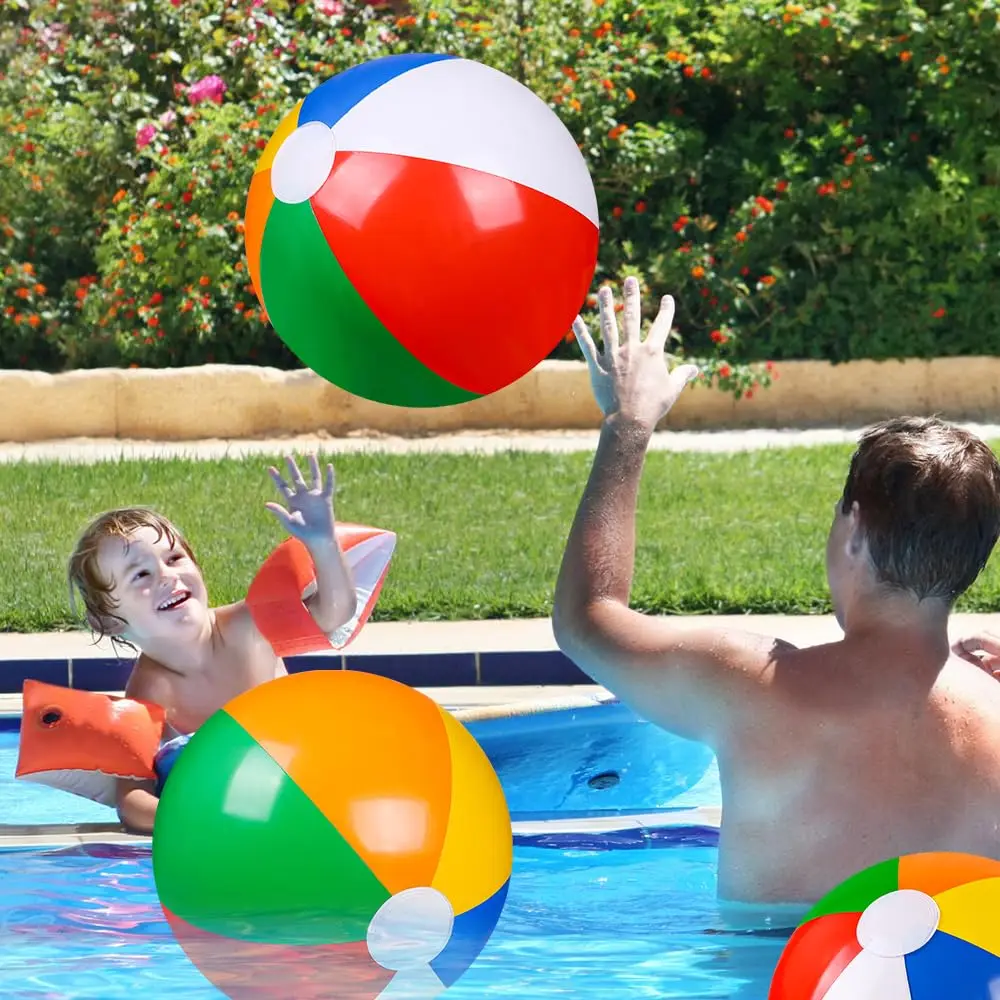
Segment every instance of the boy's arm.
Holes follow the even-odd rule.
[[[628,605],[634,567],[636,502],[643,464],[653,428],[612,414],[603,421],[593,468],[570,533],[554,596],[553,629],[560,649],[584,671],[644,717],[681,736],[717,747],[722,739],[766,697],[778,646],[766,637],[708,628],[685,628],[666,618],[655,618],[631,610]]]
[[[128,779],[117,779],[116,802],[119,819],[130,832],[144,834],[152,834],[154,828],[158,799],[154,793],[155,783],[151,781],[139,781]]]
[[[304,603],[320,630],[330,636],[350,621],[356,612],[357,596],[355,584],[345,557],[335,537],[328,539],[305,541],[313,562],[316,576],[315,591],[304,599]]]
[[[119,820],[133,833],[152,834],[159,800],[154,793],[156,784],[154,780],[139,780],[119,778],[116,784],[116,803]],[[141,654],[125,686],[124,697],[160,705],[167,709],[171,700],[170,688],[154,673],[143,667],[143,658]]]

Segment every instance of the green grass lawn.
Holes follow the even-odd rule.
[[[444,620],[547,615],[565,540],[591,464],[590,453],[564,455],[512,453],[495,456],[445,455],[346,455],[336,459],[338,519],[391,528],[399,534],[398,551],[372,620]],[[823,559],[826,534],[852,448],[839,446],[751,452],[733,455],[650,453],[640,495],[633,607],[658,613],[823,613],[829,611]],[[33,464],[0,465],[0,631],[31,631],[80,627],[70,616],[65,579],[65,563],[79,530],[92,515],[112,506],[143,503],[161,510],[186,533],[203,566],[212,599],[222,604],[242,597],[256,569],[284,535],[263,502],[278,498],[265,469],[278,456],[208,462],[165,460],[75,465]],[[1000,571],[995,557],[959,610],[1000,610]]]

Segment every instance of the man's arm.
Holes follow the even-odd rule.
[[[604,419],[593,467],[568,539],[554,597],[553,628],[560,649],[584,671],[645,718],[679,735],[715,746],[731,731],[738,714],[752,711],[770,676],[775,642],[765,637],[701,627],[688,629],[668,619],[651,617],[628,608],[634,567],[636,506],[641,475],[653,428],[642,422],[613,413]]]

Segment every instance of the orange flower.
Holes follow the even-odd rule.
[[[202,275],[199,280],[199,284],[204,287],[210,285],[210,279],[207,275]]]
[[[244,314],[246,319],[249,321],[252,321],[256,319],[256,312],[253,310],[246,310]]]
[[[899,57],[902,62],[908,62],[912,57],[912,53],[909,51],[902,51]]]
[[[774,284],[776,280],[774,276],[770,275],[763,275],[760,280],[762,284],[766,286],[770,286]]]
[[[32,314],[28,319],[29,325],[33,328],[37,328],[40,324],[41,321],[39,316]]]
[[[35,271],[34,266],[30,263],[25,263],[22,267],[25,274],[30,275],[34,275]]]
[[[234,211],[230,211],[227,215],[228,221],[238,221],[239,217],[238,213]]]
[[[829,17],[823,16],[820,20],[819,24],[821,28],[829,28],[831,25],[831,21]]]
[[[575,98],[571,98],[569,102],[569,106],[576,111],[581,111],[582,106],[579,100]]]
[[[28,298],[30,293],[27,288],[18,288],[15,293],[16,296],[22,299]]]
[[[746,242],[747,237],[746,232],[740,231],[735,234],[735,240],[740,243]]]
[[[947,65],[941,65],[938,71],[942,74],[948,74],[950,71],[950,67]]]
[[[613,140],[617,140],[626,132],[628,127],[623,124],[619,124],[610,130],[608,134],[609,138]]]
[[[626,88],[626,96],[629,102],[634,102],[636,99],[636,95],[634,91],[630,88]]]
[[[607,90],[610,91],[614,89],[614,83],[608,79],[604,79],[602,82],[602,86]]]
[[[566,66],[562,70],[563,74],[569,79],[573,81],[578,81],[578,75],[572,67]]]
[[[696,279],[700,279],[704,278],[705,274],[704,268],[699,265],[695,265],[691,270],[691,275]]]
[[[119,189],[115,194],[112,199],[113,203],[117,204],[126,197],[126,191],[123,189]]]
[[[684,76],[689,78],[695,76],[695,70],[693,66],[685,65],[683,72]]]

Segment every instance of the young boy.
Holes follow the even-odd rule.
[[[674,306],[667,298],[645,342],[640,339],[639,288],[631,278],[625,284],[624,335],[620,343],[613,301],[606,289],[600,296],[603,351],[599,354],[581,321],[575,326],[604,418],[592,472],[568,540],[554,600],[553,626],[560,646],[580,667],[655,724],[715,749],[720,769],[723,801],[718,882],[722,902],[809,904],[866,866],[908,853],[955,850],[1000,859],[1000,685],[966,647],[950,649],[948,626],[951,607],[984,567],[1000,533],[1000,464],[984,441],[937,419],[901,418],[878,425],[862,436],[835,508],[825,556],[833,604],[845,637],[839,641],[800,649],[778,639],[704,624],[690,628],[630,610],[638,485],[650,437],[694,373],[688,366],[668,373],[663,354]]]
[[[218,608],[210,607],[202,572],[186,539],[166,518],[145,508],[125,508],[100,514],[83,532],[69,561],[70,587],[80,592],[89,625],[100,635],[127,642],[140,651],[125,691],[126,696],[163,705],[172,734],[190,734],[236,695],[286,673],[284,664],[257,628],[244,601]],[[316,590],[305,602],[321,631],[330,635],[353,618],[357,592],[336,538],[333,506],[334,474],[330,465],[323,483],[315,454],[310,457],[313,485],[307,485],[294,459],[287,457],[290,485],[274,466],[268,471],[288,505],[266,503],[288,532],[306,544],[315,566]],[[152,833],[158,800],[153,781],[118,780],[118,813],[124,825],[135,832]]]

